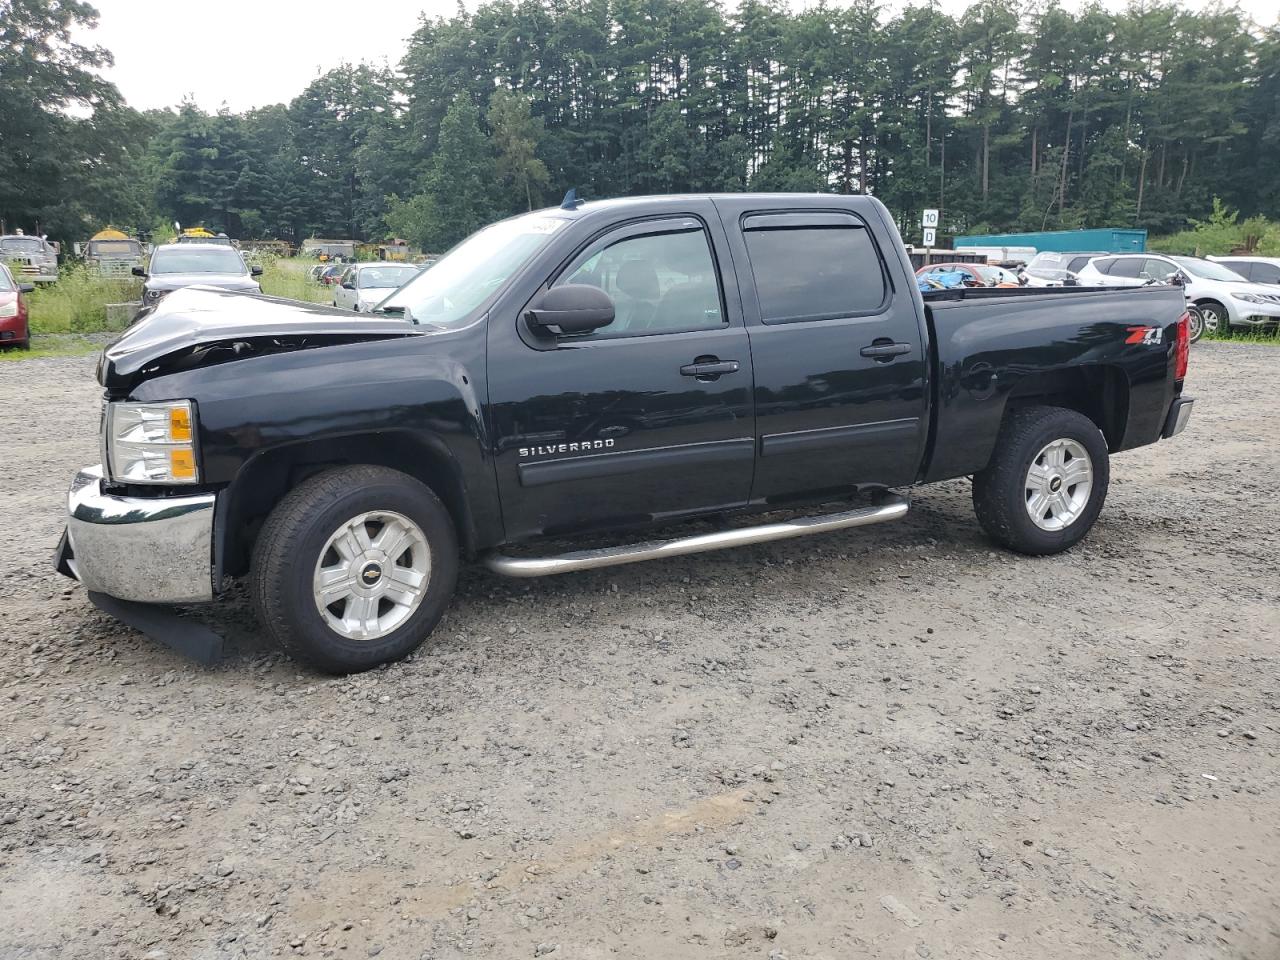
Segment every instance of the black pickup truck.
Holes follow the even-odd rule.
[[[501,575],[539,576],[896,520],[909,505],[893,488],[971,475],[977,519],[994,540],[1024,554],[1047,554],[1070,548],[1092,528],[1107,494],[1110,454],[1178,434],[1192,410],[1182,391],[1189,335],[1180,288],[918,291],[901,239],[885,206],[868,196],[742,195],[635,198],[564,206],[499,222],[475,234],[360,319],[315,305],[209,289],[178,290],[104,351],[97,374],[105,391],[101,464],[74,479],[57,567],[83,583],[96,603],[137,624],[156,624],[157,606],[214,600],[230,578],[245,575],[261,622],[286,650],[327,671],[359,671],[407,654],[429,635],[451,599],[461,558],[478,558]],[[693,519],[716,521],[659,542],[622,532]],[[624,545],[554,552],[548,542],[606,533]]]

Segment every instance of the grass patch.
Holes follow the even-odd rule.
[[[26,295],[29,310],[31,331],[36,334],[100,332],[123,329],[127,322],[109,323],[106,304],[138,300],[141,295],[141,280],[111,280],[94,275],[81,265],[61,269],[59,281]]]
[[[316,260],[308,258],[277,258],[265,257],[259,261],[263,268],[263,274],[259,279],[264,293],[272,296],[317,303],[332,303],[330,288],[309,279],[309,268],[316,265]]]
[[[1230,343],[1253,344],[1262,344],[1272,346],[1280,346],[1280,333],[1274,332],[1263,332],[1255,331],[1235,332],[1224,334],[1218,331],[1205,331],[1201,341],[1210,341]]]
[[[105,279],[90,272],[81,264],[62,268],[58,281],[26,295],[30,313],[30,327],[33,334],[64,334],[114,332],[122,331],[132,319],[132,310],[123,311],[112,320],[108,315],[107,304],[135,302],[141,299],[142,280],[138,279],[124,280]],[[331,303],[330,289],[310,280],[307,271],[316,261],[309,259],[283,259],[267,257],[260,261],[264,271],[260,281],[264,292],[270,295],[308,302]]]
[[[37,344],[27,350],[12,348],[0,349],[0,363],[46,358],[81,356],[93,354],[102,349],[102,344],[83,339],[57,338],[56,342],[45,344]]]

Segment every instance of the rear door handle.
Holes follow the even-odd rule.
[[[909,353],[914,349],[911,344],[894,342],[886,340],[877,340],[871,345],[862,347],[860,351],[861,356],[875,359],[881,362],[888,362],[897,356]]]
[[[740,366],[739,361],[721,361],[717,359],[704,360],[700,359],[693,363],[682,366],[679,372],[684,376],[713,379],[725,374],[739,372]]]

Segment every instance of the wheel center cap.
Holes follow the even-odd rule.
[[[361,570],[359,575],[361,583],[367,587],[371,587],[377,584],[382,577],[382,568],[378,563],[372,562],[368,562]]]
[[[1063,480],[1061,476],[1055,476],[1050,481],[1049,488],[1051,492],[1057,492],[1062,488]]]

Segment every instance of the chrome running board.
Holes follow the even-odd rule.
[[[521,558],[492,553],[484,556],[484,563],[491,571],[511,577],[528,578],[599,568],[768,542],[897,520],[908,512],[909,500],[896,494],[885,493],[878,504],[838,513],[800,518],[755,526],[737,528],[664,541],[652,541],[614,547],[574,551],[550,557]]]

